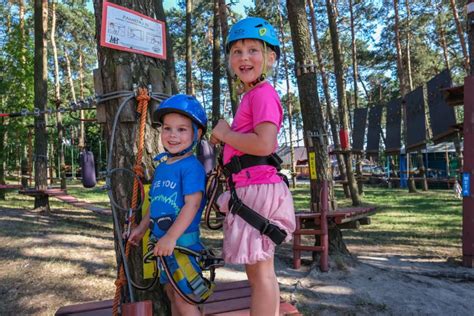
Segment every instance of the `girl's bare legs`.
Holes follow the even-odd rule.
[[[165,284],[165,290],[171,304],[171,312],[172,316],[200,316],[201,314],[197,306],[187,303],[174,289],[170,284]]]
[[[254,316],[267,315],[272,315],[279,316],[279,302],[280,298],[279,287],[274,268],[274,262],[273,257],[265,261],[261,261],[251,265],[245,265],[246,271],[251,288],[251,306],[250,315]]]

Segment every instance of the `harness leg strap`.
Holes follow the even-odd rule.
[[[279,245],[286,239],[287,235],[286,231],[285,231],[276,225],[271,223],[270,221],[255,211],[250,208],[241,201],[237,196],[235,189],[233,185],[231,185],[231,189],[230,210],[232,214],[240,216],[245,221],[256,229],[262,234],[267,236],[277,245]]]

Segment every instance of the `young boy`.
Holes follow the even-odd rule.
[[[150,208],[140,223],[131,233],[128,240],[132,244],[136,246],[143,237],[149,227],[152,234],[151,239],[157,240],[153,251],[155,256],[171,256],[176,245],[198,251],[204,248],[200,241],[199,224],[202,212],[205,205],[205,170],[192,151],[198,140],[206,130],[207,118],[204,110],[201,105],[194,97],[180,94],[171,97],[160,104],[154,115],[162,125],[161,140],[166,152],[157,156],[154,160],[160,160],[164,157],[168,158],[157,166],[150,190]],[[197,306],[187,303],[172,287],[165,273],[161,271],[160,282],[165,285],[165,290],[170,300],[172,315],[200,315]],[[174,256],[166,258],[170,262],[173,270],[179,268]],[[186,294],[194,293],[191,287],[187,282],[181,288]],[[197,263],[192,265],[199,269]]]

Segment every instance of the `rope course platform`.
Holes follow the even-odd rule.
[[[20,189],[23,187],[19,184],[0,184],[0,190],[16,189]]]
[[[53,197],[61,201],[79,208],[89,210],[99,214],[106,215],[111,215],[111,210],[106,208],[100,207],[87,202],[81,201],[74,197],[68,194],[64,191],[58,188],[48,188],[50,189],[43,190],[29,189],[19,190],[19,194],[31,196],[35,196],[46,195]]]
[[[250,315],[250,310],[251,290],[248,281],[244,280],[217,284],[213,294],[205,303],[199,306],[201,310],[202,315],[225,316],[245,316]],[[93,316],[112,315],[112,310],[113,300],[106,300],[104,301],[92,302],[81,304],[66,306],[59,308],[55,315],[58,316],[64,316],[68,315],[75,316]],[[294,316],[301,315],[296,307],[287,302],[281,300],[280,305],[280,316]]]

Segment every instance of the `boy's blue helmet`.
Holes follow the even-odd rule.
[[[169,113],[178,113],[191,118],[194,135],[192,144],[187,148],[181,152],[174,154],[170,154],[168,150],[165,147],[165,152],[157,155],[153,160],[160,161],[163,157],[178,156],[183,155],[192,150],[198,141],[198,128],[202,128],[202,133],[205,134],[207,127],[207,117],[205,112],[199,101],[193,96],[182,94],[177,94],[161,102],[154,112],[154,121],[163,123],[163,117]]]
[[[179,113],[184,115],[190,118],[197,126],[203,130],[203,135],[206,131],[207,127],[207,117],[205,112],[202,106],[198,100],[194,97],[189,95],[181,94],[177,94],[161,102],[157,108],[154,113],[154,120],[161,123],[163,122],[163,115],[170,113]]]
[[[229,53],[233,42],[243,39],[256,39],[260,40],[264,42],[273,50],[274,50],[278,59],[280,56],[280,45],[277,33],[271,24],[266,20],[262,18],[256,17],[249,17],[239,21],[232,26],[227,37],[225,46],[226,50],[226,53]]]

